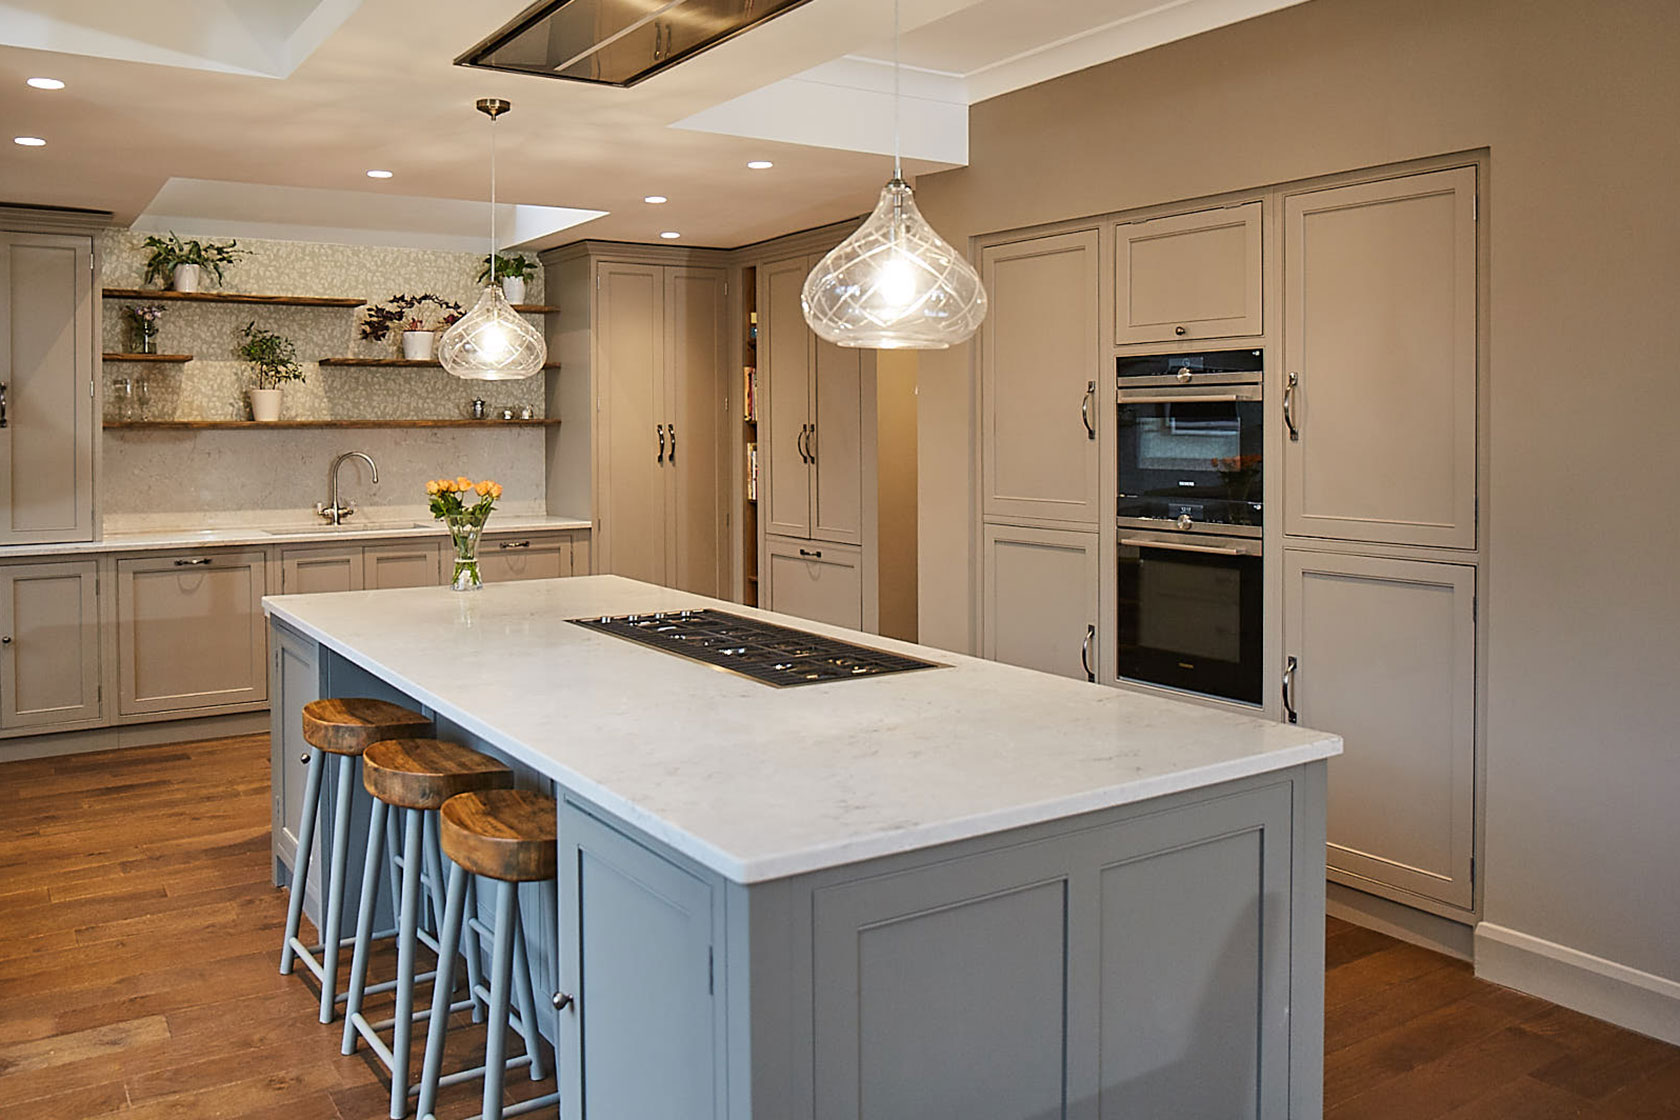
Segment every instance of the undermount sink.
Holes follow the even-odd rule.
[[[325,521],[314,524],[263,529],[264,533],[271,536],[293,536],[324,532],[386,531],[433,528],[434,522],[417,522],[410,520],[396,520],[382,521],[376,520],[360,521],[352,519],[336,525]]]

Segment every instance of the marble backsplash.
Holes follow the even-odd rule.
[[[541,509],[544,501],[544,437],[539,429],[260,429],[235,430],[109,430],[104,435],[101,498],[108,525],[144,516],[181,514],[184,519],[251,512],[303,511],[326,498],[325,470],[332,457],[345,450],[365,450],[379,462],[382,482],[374,487],[347,465],[345,491],[366,507],[423,504],[423,481],[449,473],[496,477],[508,489],[503,507]],[[506,407],[544,416],[544,375],[512,382],[467,382],[433,368],[319,367],[320,357],[398,357],[398,342],[371,343],[358,337],[363,308],[322,308],[164,301],[158,350],[195,356],[186,364],[105,362],[106,419],[249,420],[245,394],[254,378],[234,353],[243,327],[252,322],[294,339],[307,380],[285,384],[282,419],[452,419],[469,417],[473,399],[485,399],[492,417]],[[328,244],[239,239],[253,254],[226,268],[225,290],[268,294],[355,297],[377,304],[398,293],[431,292],[469,307],[477,299],[480,254]],[[102,283],[108,287],[140,287],[146,254],[141,233],[116,229],[103,237]],[[104,348],[111,353],[137,350],[125,300],[104,301]],[[541,303],[543,295],[540,269],[528,288],[526,302]]]

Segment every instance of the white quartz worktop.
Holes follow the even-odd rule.
[[[612,576],[491,584],[476,594],[429,588],[265,598],[269,613],[524,763],[735,882],[758,882],[1074,815],[1290,767],[1341,753],[1338,736],[1190,704],[1066,679],[773,614]],[[781,689],[567,622],[571,618],[701,607],[733,611],[943,663],[947,668]]]
[[[401,518],[352,519],[336,527],[322,521],[270,523],[162,526],[143,530],[108,533],[98,541],[15,545],[0,547],[0,561],[45,556],[177,550],[187,548],[305,544],[424,537],[447,538],[442,525],[428,520],[423,515]],[[485,534],[591,529],[591,521],[573,518],[540,515],[492,517]]]

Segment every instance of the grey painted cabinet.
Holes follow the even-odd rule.
[[[1262,332],[1262,202],[1252,202],[1119,224],[1115,227],[1116,295],[1115,342],[1122,344],[1259,336]]]
[[[96,561],[78,560],[0,566],[0,730],[47,729],[98,722],[102,717],[100,637]]]
[[[127,715],[216,708],[264,702],[267,698],[266,627],[259,602],[266,592],[266,558],[263,552],[221,551],[118,560],[117,612],[121,714]]]
[[[0,545],[88,540],[94,536],[92,475],[96,434],[94,389],[98,351],[94,327],[93,244],[88,236],[0,231]]]
[[[1073,523],[1094,528],[1099,524],[1099,438],[1105,384],[1112,385],[1112,365],[1104,375],[1099,358],[1099,236],[1094,229],[988,246],[981,251],[980,264],[991,308],[979,335],[982,405],[982,458],[983,516],[990,521]]]
[[[1295,661],[1290,698],[1302,724],[1343,735],[1346,753],[1329,763],[1328,864],[1337,881],[1409,902],[1426,899],[1464,910],[1471,908],[1475,796],[1475,570],[1474,566],[1289,550],[1285,553],[1285,657]]]
[[[984,657],[1077,679],[1095,680],[1100,646],[1106,627],[1099,626],[1099,539],[1095,533],[989,524],[984,526],[983,651]]]
[[[1284,527],[1286,534],[1378,543],[1471,549],[1476,545],[1477,439],[1477,289],[1474,168],[1459,168],[1286,196],[1285,205],[1284,355],[1288,397],[1284,451]]]
[[[715,995],[714,928],[720,917],[712,883],[676,865],[568,801],[560,807],[560,990],[574,997],[574,1004],[560,1012],[558,1044],[563,1116],[568,1120],[638,1120],[660,1116],[693,1120],[724,1115],[726,1081],[723,1058],[722,1002]]]
[[[295,866],[303,794],[308,774],[309,745],[302,736],[301,713],[303,706],[321,696],[319,645],[282,627],[273,627],[270,673],[271,716],[271,741],[272,848],[278,868]],[[319,884],[319,855],[327,846],[318,843],[309,882]]]

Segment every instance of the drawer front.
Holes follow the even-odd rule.
[[[508,534],[504,536],[483,538],[479,550],[481,576],[487,582],[496,582],[560,578],[572,575],[572,546],[569,536]]]
[[[853,629],[863,629],[861,554],[859,550],[825,543],[771,538],[767,548],[768,570],[767,606],[770,610]]]
[[[128,715],[201,709],[267,701],[266,630],[260,604],[266,589],[266,563],[262,552],[190,554],[118,561],[118,600],[120,711]]]

